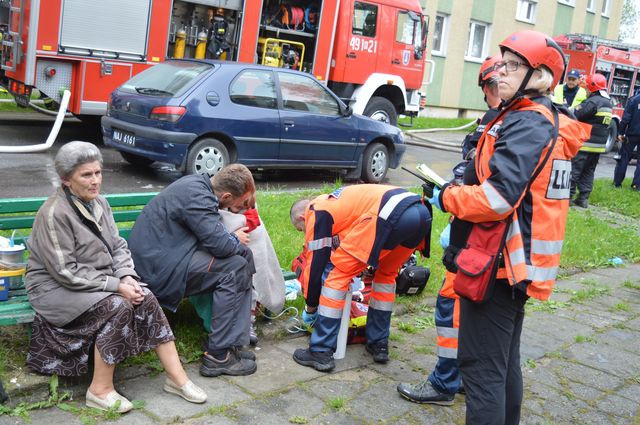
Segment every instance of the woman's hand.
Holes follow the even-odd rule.
[[[131,302],[135,305],[139,305],[144,299],[144,293],[141,287],[137,281],[130,276],[126,276],[120,279],[120,284],[118,288],[118,293]]]

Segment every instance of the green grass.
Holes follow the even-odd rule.
[[[629,178],[624,180],[620,188],[615,188],[612,183],[612,179],[596,179],[594,182],[594,188],[589,198],[590,203],[633,218],[640,218],[640,192],[635,192],[630,189],[631,179]]]
[[[399,125],[399,128],[403,130],[411,130],[437,128],[451,128],[460,127],[474,120],[473,119],[467,118],[437,118],[417,117],[413,119],[413,126],[407,127],[403,125]],[[409,117],[403,117],[398,120],[399,124],[410,124],[411,121]],[[475,123],[473,126],[459,131],[469,132],[476,128]]]
[[[327,403],[329,407],[335,410],[340,410],[344,408],[345,406],[345,399],[342,397],[337,397],[335,398],[329,399]]]
[[[576,335],[575,340],[576,343],[593,342],[595,341],[593,337],[586,336],[580,335]]]

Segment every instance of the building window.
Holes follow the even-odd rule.
[[[432,55],[442,56],[446,55],[447,40],[448,34],[449,18],[447,15],[437,14],[435,20],[432,50]]]
[[[537,4],[537,0],[518,0],[517,6],[516,17],[517,20],[529,23],[534,23],[535,21]]]
[[[467,48],[465,54],[465,59],[471,61],[478,62],[482,62],[487,55],[487,43],[489,39],[489,24],[476,21],[471,21],[469,27],[469,35]]]
[[[558,0],[558,3],[566,5],[573,7],[575,7],[575,0]]]
[[[594,13],[595,13],[595,0],[587,0],[587,9],[586,7],[587,12]]]
[[[603,0],[601,12],[602,16],[607,17],[609,17],[610,10],[610,0]]]

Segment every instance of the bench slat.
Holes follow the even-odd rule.
[[[135,206],[143,206],[147,204],[158,192],[150,192],[148,193],[142,193],[120,194],[110,194],[105,196],[109,203],[112,207]]]
[[[0,214],[16,213],[29,212],[36,212],[46,199],[45,197],[40,197],[36,198],[26,198],[4,199],[0,202]]]

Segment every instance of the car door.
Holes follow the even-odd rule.
[[[308,164],[315,163],[329,165],[346,165],[353,162],[358,141],[358,135],[357,120],[342,114],[340,104],[337,98],[313,78],[304,74],[282,71],[277,71],[279,86],[282,102],[280,111],[281,129],[280,160],[298,163],[302,160]]]
[[[277,96],[275,78],[272,71],[261,69],[244,69],[231,82],[229,86],[229,96],[233,110],[226,114],[224,120],[219,120],[218,125],[225,127],[218,129],[235,138],[239,160],[248,165],[259,164],[271,164],[277,162],[279,153],[280,133],[280,119],[277,104]]]

